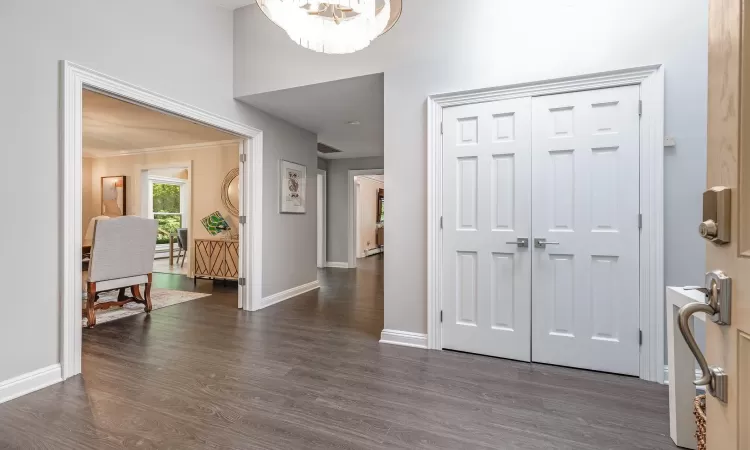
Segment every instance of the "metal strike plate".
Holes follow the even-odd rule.
[[[732,279],[719,270],[706,273],[705,286],[709,291],[708,298],[708,302],[715,312],[711,318],[712,321],[720,325],[727,325],[731,324],[732,297]],[[714,285],[716,286],[714,295]]]
[[[705,191],[703,195],[703,221],[699,226],[699,234],[704,238],[716,244],[725,244],[730,242],[731,236],[731,189],[723,186],[717,186]]]

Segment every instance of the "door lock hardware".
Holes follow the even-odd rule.
[[[696,313],[701,312],[711,316],[711,320],[720,325],[728,325],[731,321],[731,279],[720,271],[706,272],[705,287],[688,286],[684,288],[690,290],[698,290],[706,295],[707,302],[692,302],[682,307],[678,313],[678,327],[689,348],[695,357],[702,371],[701,377],[693,382],[697,386],[706,386],[709,393],[722,402],[727,402],[728,394],[728,377],[723,368],[716,366],[710,366],[697,343],[693,335],[689,322],[691,316]]]
[[[725,244],[730,242],[731,236],[731,189],[727,187],[719,186],[705,191],[703,195],[703,221],[699,226],[699,234],[704,238],[716,244]]]

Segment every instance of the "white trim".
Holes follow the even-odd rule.
[[[215,141],[187,144],[183,144],[167,146],[147,148],[115,151],[99,151],[84,153],[83,157],[95,159],[116,157],[140,154],[149,153],[149,154],[156,153],[169,152],[207,148],[228,145],[236,145],[242,141],[238,139],[230,140]]]
[[[427,335],[422,333],[416,333],[404,331],[388,329],[384,329],[381,333],[381,338],[379,342],[382,344],[388,344],[427,349]]]
[[[302,294],[320,287],[319,281],[316,280],[309,283],[304,284],[263,298],[261,309],[283,301]]]
[[[318,192],[317,196],[322,196],[322,219],[319,221],[322,225],[322,237],[321,260],[316,262],[316,265],[319,261],[325,268],[327,259],[327,201],[328,203],[327,194],[327,171],[322,169],[318,169],[317,175],[322,177],[322,192]],[[316,208],[317,213],[321,212]]]
[[[246,292],[243,302],[246,310],[258,309],[261,303],[262,257],[262,162],[263,142],[261,130],[229,120],[208,112],[89,69],[68,61],[60,61],[61,83],[61,157],[63,166],[62,189],[63,203],[61,239],[62,271],[61,356],[62,378],[66,379],[81,373],[81,328],[80,321],[82,282],[80,274],[82,230],[82,95],[84,87],[154,109],[166,112],[240,136],[243,148],[252,149],[252,201],[243,205],[252,222],[249,227],[241,227],[243,246],[241,253],[252,257],[251,275],[252,285],[249,296]]]
[[[350,267],[348,263],[346,262],[330,262],[330,261],[326,263],[326,267],[330,268],[334,268],[349,269]]]
[[[49,366],[0,382],[0,403],[2,403],[52,385],[62,381],[62,371],[60,363]]]
[[[380,175],[384,174],[384,169],[363,169],[361,170],[348,170],[348,247],[347,251],[348,259],[348,266],[352,268],[356,268],[357,246],[355,228],[356,224],[357,204],[357,197],[355,189],[354,177],[364,175]]]
[[[441,324],[439,314],[442,302],[440,291],[442,271],[441,260],[441,233],[439,227],[442,200],[441,195],[442,140],[441,127],[443,108],[513,98],[545,95],[628,85],[640,85],[643,110],[640,129],[641,137],[641,211],[643,215],[640,250],[640,293],[640,325],[643,335],[640,363],[640,379],[662,382],[664,358],[664,232],[663,228],[664,90],[664,69],[662,64],[615,71],[455,93],[432,95],[427,98],[428,217],[427,232],[428,294],[427,323],[428,349],[442,349]]]

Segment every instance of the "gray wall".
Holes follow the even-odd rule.
[[[318,169],[323,170],[328,170],[328,166],[329,166],[328,160],[318,157],[317,160],[317,165]]]
[[[379,169],[384,169],[384,157],[368,157],[364,158],[338,159],[330,160],[327,175],[328,188],[327,219],[327,256],[328,262],[335,262],[346,263],[348,259],[348,211],[349,207],[348,186],[348,170]]]
[[[296,45],[253,5],[235,11],[235,96],[240,96],[363,75],[384,72],[385,168],[388,178],[388,224],[385,237],[390,246],[385,265],[385,328],[426,333],[427,259],[425,231],[427,223],[426,97],[431,94],[473,89],[663,63],[666,83],[666,134],[676,138],[677,147],[665,151],[665,272],[667,285],[702,284],[705,261],[705,244],[694,230],[700,219],[701,194],[705,186],[707,79],[707,0],[579,0],[575,1],[409,0],[397,25],[362,52],[334,57],[308,51]],[[345,254],[337,251],[331,258],[344,258]]]
[[[233,13],[196,1],[174,0],[103,1],[99,0],[2,0],[0,5],[0,52],[5,70],[0,71],[0,159],[0,209],[6,211],[43,211],[39,220],[26,220],[22,231],[11,221],[0,221],[0,246],[4,255],[14,255],[2,261],[0,284],[3,288],[0,324],[0,381],[59,362],[61,247],[61,193],[62,188],[59,140],[59,60],[66,59],[233,120],[265,130],[265,174],[276,177],[278,156],[304,162],[312,173],[315,167],[315,136],[233,101]],[[298,239],[302,249],[295,248],[295,258],[278,261],[281,255],[288,254],[290,244],[266,234],[263,251],[265,257],[264,292],[268,293],[315,280],[315,208],[312,200],[306,216],[278,216],[278,190],[267,186],[264,193],[265,229],[281,229]],[[20,186],[24,186],[24,195],[10,195]],[[308,199],[316,199],[313,182]],[[28,183],[29,173],[34,173],[35,183]]]
[[[255,109],[252,124],[264,131],[263,141],[264,145],[263,242],[263,277],[262,296],[267,296],[317,280],[317,233],[317,136]],[[307,181],[306,186],[306,214],[280,214],[280,163],[281,159],[306,166]]]

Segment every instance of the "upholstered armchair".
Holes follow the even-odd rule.
[[[134,302],[144,304],[146,312],[150,312],[152,308],[150,295],[157,229],[156,220],[130,216],[97,221],[94,228],[88,274],[86,307],[84,313],[88,320],[88,327],[93,328],[96,323],[95,311]],[[118,301],[96,302],[98,293],[119,289]],[[125,290],[130,287],[132,297],[125,296]],[[145,294],[141,295],[140,284],[145,284]]]

